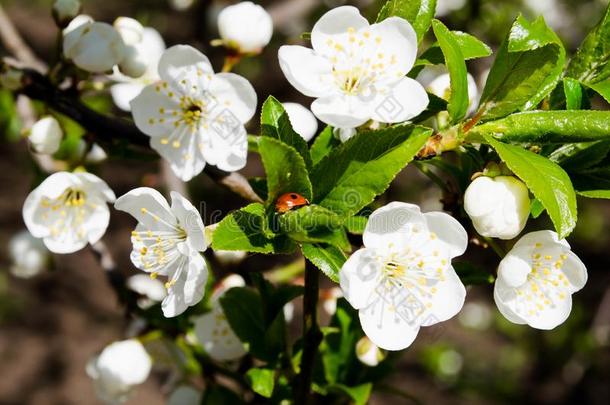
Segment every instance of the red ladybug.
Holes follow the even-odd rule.
[[[276,201],[275,207],[277,212],[282,213],[288,212],[292,209],[310,204],[308,200],[300,194],[294,193],[286,193],[278,197]]]

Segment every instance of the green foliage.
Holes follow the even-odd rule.
[[[465,117],[469,107],[467,73],[465,61],[459,45],[450,31],[439,20],[432,20],[432,27],[445,59],[445,64],[449,72],[451,90],[447,110],[452,121],[456,122],[461,120]]]
[[[457,274],[464,285],[480,285],[491,284],[495,281],[495,277],[487,271],[480,268],[469,262],[461,261],[454,261],[452,265]]]
[[[273,369],[263,368],[252,368],[246,372],[246,378],[248,382],[252,388],[254,392],[264,397],[269,398],[272,396],[274,388],[275,382],[275,373]]]
[[[300,246],[304,257],[312,263],[334,282],[339,282],[339,271],[347,259],[346,255],[342,251],[342,250],[330,244],[313,243],[305,243]]]
[[[575,227],[577,218],[576,197],[571,181],[566,172],[557,164],[544,157],[517,146],[502,143],[487,135],[486,140],[496,151],[502,160],[528,187],[534,195],[542,204],[548,213],[560,238],[566,237]]]
[[[450,31],[452,40],[456,43],[459,48],[464,59],[468,60],[487,57],[492,54],[492,50],[483,42],[470,34],[459,31]],[[424,52],[422,53],[415,65],[434,65],[444,63],[443,53],[438,43],[435,43]]]
[[[500,118],[516,111],[532,110],[552,91],[559,79],[563,70],[565,61],[565,50],[560,40],[552,30],[548,28],[541,17],[530,23],[520,15],[515,21],[509,34],[497,52],[495,60],[490,72],[481,98],[480,113],[484,120]]]
[[[316,137],[310,149],[310,153],[313,165],[315,165],[320,162],[323,158],[335,148],[341,144],[340,140],[335,137],[333,133],[333,128],[327,125],[324,130]]]
[[[324,242],[335,245],[345,250],[349,250],[350,246],[340,217],[333,212],[323,207],[316,205],[309,205],[280,215],[278,220],[281,232],[286,234],[296,241],[309,243]]]
[[[377,23],[387,18],[395,16],[403,18],[411,23],[417,35],[419,43],[428,30],[435,13],[436,5],[436,0],[387,0],[377,16]]]

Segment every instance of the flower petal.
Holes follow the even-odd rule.
[[[381,93],[376,96],[371,107],[371,118],[377,121],[385,123],[394,123],[403,122],[415,117],[425,110],[429,102],[428,96],[422,85],[415,80],[407,77],[404,77],[389,88],[392,93]]]
[[[400,202],[392,202],[374,211],[370,216],[363,234],[363,242],[366,247],[378,249],[385,251],[391,246],[406,246],[411,237],[413,229],[418,227],[425,228],[425,219],[417,205]]]
[[[189,243],[194,250],[199,251],[204,251],[208,245],[204,233],[204,225],[199,211],[185,198],[177,192],[171,191],[170,195],[172,200],[171,209],[176,216],[181,226],[187,233]]]
[[[174,172],[181,180],[186,181],[190,180],[201,172],[205,166],[206,162],[201,153],[201,149],[202,143],[197,132],[193,132],[189,126],[181,125],[173,130],[171,134],[168,138],[158,137],[151,138],[150,145],[154,149],[165,159],[170,163],[170,166]]]
[[[161,230],[172,230],[177,223],[176,219],[164,197],[156,190],[148,187],[141,187],[132,190],[117,199],[114,205],[115,209],[129,213],[148,229]]]
[[[411,345],[417,336],[419,329],[419,325],[411,324],[404,318],[390,305],[380,297],[375,303],[365,308],[359,310],[359,316],[361,325],[366,335],[374,344],[383,349],[390,350],[401,350]]]
[[[279,47],[278,56],[280,67],[289,83],[303,94],[310,97],[322,97],[327,96],[332,93],[333,89],[332,66],[328,60],[315,54],[311,49],[300,46],[286,46]]]
[[[368,27],[370,23],[360,13],[357,7],[350,6],[341,6],[333,9],[327,12],[317,21],[312,30],[311,35],[312,48],[319,54],[328,54],[334,50],[327,44],[329,40],[338,35],[347,35],[348,29],[350,28],[357,30]]]
[[[241,357],[247,353],[243,345],[230,326],[220,305],[216,305],[211,311],[194,320],[194,332],[197,339],[211,358],[217,361],[226,361],[235,360]]]
[[[355,309],[363,308],[369,305],[374,297],[374,291],[379,281],[381,266],[374,251],[370,249],[362,248],[353,253],[343,265],[339,273],[340,285],[345,297]]]
[[[570,251],[571,252],[566,253],[567,257],[565,261],[561,270],[565,275],[571,285],[571,291],[575,292],[583,288],[587,281],[588,277],[587,270],[583,262],[579,259],[577,255]]]
[[[185,303],[189,306],[195,305],[201,301],[205,292],[205,287],[208,277],[208,272],[207,265],[203,257],[197,252],[192,252],[190,256],[189,255],[188,269],[187,273],[182,275],[184,278],[184,282],[183,291]]]
[[[138,96],[145,86],[143,83],[133,82],[129,82],[125,83],[119,83],[115,84],[110,87],[110,91],[114,104],[120,109],[124,111],[131,111],[131,107],[130,103],[134,98]]]
[[[494,300],[498,309],[503,316],[508,320],[513,323],[518,324],[526,324],[527,322],[512,309],[511,302],[516,299],[516,291],[512,288],[507,288],[500,283],[496,282],[494,286]]]
[[[152,137],[155,137],[167,135],[174,130],[174,126],[171,121],[165,118],[163,112],[166,110],[175,110],[180,108],[177,99],[170,97],[163,91],[160,84],[152,84],[145,87],[130,103],[133,118],[135,124],[139,130]]]
[[[495,283],[499,282],[509,287],[518,287],[524,284],[527,280],[527,278],[532,269],[531,263],[529,257],[531,249],[527,247],[521,246],[522,247],[513,248],[501,261],[498,268],[498,278]]]
[[[237,118],[241,123],[245,123],[250,120],[256,111],[257,101],[257,96],[255,91],[250,82],[241,76],[231,73],[219,73],[214,75],[210,83],[209,91],[219,104],[220,110],[227,110]]]
[[[376,51],[393,60],[393,63],[386,67],[390,74],[395,77],[399,75],[404,76],[411,70],[415,61],[417,53],[417,36],[411,24],[405,19],[398,17],[390,17],[380,22],[372,25],[370,29],[372,37],[378,37],[379,41],[376,45]]]
[[[517,241],[513,247],[515,249],[521,247],[526,247],[533,248],[537,243],[541,244],[541,247],[550,246],[554,246],[558,244],[563,245],[565,248],[570,249],[570,246],[566,240],[564,239],[559,240],[556,232],[548,230],[537,231],[528,233],[524,235]]]
[[[213,124],[203,137],[203,144],[200,151],[205,161],[209,164],[217,166],[220,169],[229,172],[240,170],[246,165],[248,150],[248,145],[247,134],[244,126],[239,123],[229,124],[229,119],[223,121],[224,125],[216,126]]]
[[[432,299],[432,306],[426,310],[429,315],[424,318],[421,324],[423,326],[429,326],[449,319],[456,315],[463,307],[466,295],[466,289],[454,270],[450,267],[444,274],[444,279],[434,284],[435,292]]]
[[[358,97],[344,94],[336,94],[325,97],[316,99],[311,105],[311,109],[315,116],[323,122],[334,127],[357,127],[363,124],[371,118],[371,106]]]
[[[176,45],[167,49],[160,58],[158,66],[159,76],[171,86],[177,90],[182,88],[181,83],[184,80],[189,86],[196,85],[199,90],[204,90],[208,88],[209,82],[214,72],[208,57],[193,47],[186,45]]]
[[[468,243],[468,236],[466,231],[462,225],[453,217],[443,212],[430,212],[424,214],[425,219],[428,226],[428,230],[435,233],[437,237],[445,243],[451,252],[451,257],[461,256],[466,250]]]

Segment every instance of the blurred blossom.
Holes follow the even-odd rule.
[[[93,244],[101,239],[105,232],[109,222],[110,213],[107,204],[115,201],[115,194],[102,179],[92,174],[84,172],[58,172],[49,176],[35,189],[27,197],[23,207],[23,217],[28,230],[36,237],[43,238],[44,243],[48,249],[55,253],[73,253],[85,247],[87,243]]]
[[[67,26],[72,19],[77,16],[80,11],[82,6],[79,0],[56,0],[52,7],[52,13],[55,20],[58,26],[62,28]]]
[[[438,66],[427,66],[418,74],[417,79],[424,87],[428,91],[433,94],[448,101],[451,93],[450,81],[450,77],[445,67],[440,65]],[[468,72],[467,76],[469,107],[469,114],[474,112],[477,106],[479,97],[477,86],[474,77]]]
[[[334,287],[324,290],[321,295],[322,307],[327,314],[331,316],[335,314],[337,306],[337,299],[344,297],[343,292],[340,287]]]
[[[87,23],[94,22],[93,18],[90,16],[85,14],[81,14],[72,19],[72,20],[68,25],[67,27],[63,29],[62,33],[64,37],[69,33],[73,31],[77,28]]]
[[[477,330],[485,330],[491,325],[492,319],[491,311],[486,304],[472,302],[464,305],[462,310],[458,316],[459,322],[465,327]]]
[[[237,171],[246,165],[248,141],[244,124],[252,118],[256,109],[257,97],[253,87],[244,77],[231,73],[215,73],[207,57],[192,47],[184,45],[176,45],[166,50],[160,59],[158,70],[162,81],[146,86],[138,96],[131,101],[132,114],[136,125],[140,130],[151,137],[150,144],[160,155],[168,161],[175,174],[183,181],[188,181],[201,172],[207,163],[226,171]]]
[[[138,224],[132,235],[133,250],[130,257],[134,266],[148,273],[154,278],[161,276],[167,277],[166,287],[167,295],[162,303],[163,314],[167,317],[174,317],[182,313],[190,306],[196,305],[203,297],[208,276],[207,264],[200,253],[207,249],[208,243],[204,235],[204,227],[200,214],[190,202],[177,192],[171,192],[171,207],[160,193],[152,188],[142,187],[130,191],[116,200],[115,209],[128,213],[138,220]]]
[[[563,323],[569,316],[572,306],[572,294],[583,288],[587,280],[587,271],[583,263],[573,252],[565,239],[560,240],[555,232],[546,230],[529,233],[521,237],[500,263],[494,289],[494,299],[499,310],[506,319],[517,324],[526,324],[537,329],[552,329]]]
[[[309,142],[316,134],[318,127],[318,123],[315,117],[309,109],[298,103],[287,102],[282,104],[289,118],[291,124],[295,132],[299,134],[305,141]]]
[[[82,156],[82,155],[86,153],[84,157],[86,163],[90,163],[95,164],[100,163],[105,160],[106,160],[108,156],[102,147],[95,143],[91,146],[89,150],[87,150],[88,144],[86,141],[81,139],[78,146],[78,155]]]
[[[54,154],[59,148],[63,136],[63,132],[57,120],[52,116],[45,116],[34,123],[29,132],[28,138],[32,147],[37,153],[46,154]]]
[[[10,271],[13,276],[21,278],[29,278],[35,276],[45,269],[49,263],[50,259],[50,253],[43,243],[41,239],[33,237],[28,230],[22,230],[13,236],[9,242],[9,253],[12,263]]]
[[[182,11],[186,10],[192,6],[194,2],[194,0],[168,0],[170,7],[177,11]]]
[[[135,339],[113,342],[103,350],[100,355],[89,361],[86,368],[87,375],[93,380],[96,396],[104,403],[113,405],[122,403],[126,401],[136,385],[143,383],[148,378],[152,365],[151,359],[141,343]]]
[[[529,190],[523,182],[514,176],[497,176],[493,177],[479,176],[467,188],[464,197],[464,209],[469,216],[477,232],[483,236],[504,239],[513,239],[523,230],[530,214],[530,207]]]
[[[229,265],[233,265],[237,264],[246,258],[247,252],[243,251],[218,250],[214,250],[214,254],[217,260],[222,264],[226,266]]]
[[[64,56],[80,68],[87,71],[95,73],[101,73],[111,71],[114,66],[122,62],[126,54],[126,49],[124,41],[114,27],[106,23],[89,21],[82,24],[73,29],[71,27],[72,23],[65,29],[69,31],[64,35],[63,44]]]
[[[373,367],[377,366],[380,362],[384,360],[386,353],[378,347],[366,337],[363,337],[357,342],[355,350],[356,351],[356,355],[359,361],[368,366]]]
[[[289,323],[294,319],[294,313],[295,307],[293,302],[289,302],[284,305],[283,309],[284,317],[286,322]]]
[[[525,5],[537,16],[542,15],[544,18],[546,23],[554,30],[560,30],[572,24],[573,20],[572,16],[567,11],[564,5],[561,1],[553,0],[524,0]]]
[[[357,130],[354,128],[333,128],[333,135],[337,138],[342,142],[344,143],[352,137],[357,134]]]
[[[230,326],[219,300],[229,289],[236,287],[241,287],[245,286],[245,282],[241,276],[237,275],[231,275],[220,282],[213,294],[211,299],[212,307],[211,311],[203,315],[193,319],[194,329],[194,333],[197,341],[201,344],[208,355],[213,359],[219,361],[226,361],[237,360],[246,354],[245,348]]]
[[[371,26],[356,7],[342,6],[331,10],[324,14],[313,27],[311,34],[312,49],[300,46],[286,45],[280,47],[278,55],[281,68],[289,83],[306,96],[316,98],[310,107],[314,115],[324,123],[340,128],[353,128],[362,125],[371,119],[383,123],[396,123],[406,121],[422,112],[428,104],[428,97],[422,86],[416,81],[405,76],[415,61],[417,50],[417,37],[410,23],[401,18],[392,17]]]
[[[242,54],[259,53],[269,42],[273,33],[273,23],[270,15],[264,8],[249,1],[243,1],[225,8],[218,14],[218,27],[219,33],[224,44],[228,48],[233,49]]]
[[[127,17],[119,17],[114,21],[113,25],[121,36],[125,44],[126,49],[125,56],[118,66],[120,72],[132,78],[140,78],[149,68],[151,55],[147,54],[150,50],[145,48],[142,44],[144,39],[144,28],[137,20]],[[152,56],[160,57],[160,53]]]
[[[452,13],[452,12],[460,10],[466,4],[466,0],[437,0],[436,11],[435,16],[440,17],[444,17]]]
[[[431,326],[455,316],[462,308],[466,294],[465,288],[451,265],[451,259],[464,253],[468,242],[466,231],[459,222],[449,215],[441,212],[422,213],[417,205],[399,202],[393,202],[374,211],[370,216],[363,234],[364,247],[351,255],[340,270],[340,285],[349,303],[358,310],[361,325],[368,338],[379,347],[388,350],[400,350],[410,346],[415,339],[421,326]]]
[[[159,80],[159,76],[157,71],[160,58],[166,48],[165,43],[158,31],[153,28],[148,27],[144,27],[141,36],[141,40],[131,46],[136,52],[137,63],[142,63],[145,67],[144,71],[139,77],[134,78],[123,75],[120,70],[116,68],[111,78],[117,82],[109,88],[114,102],[122,111],[131,111],[130,103],[146,86]]]
[[[143,309],[146,309],[151,307],[157,303],[163,301],[167,294],[164,286],[162,282],[156,279],[154,279],[144,274],[137,274],[128,278],[126,284],[128,288],[141,296],[137,301],[138,306]]]
[[[452,349],[444,350],[439,356],[438,361],[438,370],[440,374],[447,377],[451,377],[457,375],[461,370],[463,366],[463,358],[461,354],[456,351]]]
[[[166,403],[168,405],[200,405],[202,402],[203,393],[191,386],[185,385],[181,385],[174,390],[169,397]]]

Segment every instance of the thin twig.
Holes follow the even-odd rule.
[[[46,64],[39,60],[29,46],[25,42],[0,4],[0,39],[7,50],[17,58],[21,62],[26,65],[43,73],[47,71],[47,67]]]

